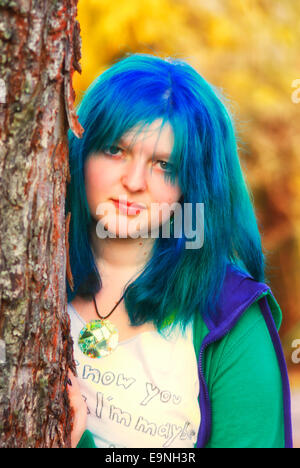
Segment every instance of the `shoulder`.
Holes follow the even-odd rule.
[[[233,326],[217,340],[212,343],[207,350],[205,368],[207,379],[211,383],[220,372],[231,370],[235,367],[238,373],[244,372],[251,363],[254,367],[256,359],[260,359],[260,364],[266,363],[266,367],[272,362],[277,367],[277,362],[274,349],[268,329],[259,305],[256,301],[246,308]],[[256,370],[260,367],[256,365]],[[261,366],[262,373],[264,368]]]
[[[207,323],[210,331],[222,330],[222,328],[231,329],[236,323],[242,315],[252,304],[257,303],[261,304],[261,300],[267,299],[267,305],[270,309],[270,313],[273,317],[278,329],[281,321],[281,312],[269,286],[265,283],[256,281],[250,274],[237,268],[236,266],[229,264],[227,268],[223,283],[219,294],[215,309],[212,313]]]
[[[250,305],[241,315],[234,325],[230,330],[220,341],[222,348],[224,358],[234,352],[236,352],[242,355],[247,351],[251,348],[258,346],[258,343],[265,344],[273,348],[269,332],[260,308],[259,304],[256,302]]]
[[[241,336],[253,327],[256,322],[260,322],[260,326],[266,330],[266,326],[262,310],[263,307],[267,307],[269,316],[274,323],[274,328],[278,330],[280,326],[282,317],[280,308],[274,297],[270,288],[267,284],[254,280],[249,273],[245,272],[230,264],[227,268],[223,283],[215,306],[213,310],[205,316],[195,316],[194,329],[194,338],[195,350],[198,351],[203,341],[216,343],[220,341],[224,342],[233,341],[239,336]]]

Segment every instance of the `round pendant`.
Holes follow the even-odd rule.
[[[117,347],[118,343],[118,332],[116,327],[112,323],[107,320],[93,320],[86,325],[80,332],[78,340],[78,344],[82,352],[86,355],[91,358],[99,358],[104,357],[110,354]]]

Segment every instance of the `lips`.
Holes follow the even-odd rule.
[[[111,199],[117,208],[122,212],[129,215],[139,214],[141,210],[145,209],[147,207],[144,205],[140,204],[121,200]]]

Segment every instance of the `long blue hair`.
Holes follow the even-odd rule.
[[[169,176],[173,184],[176,174],[182,193],[181,203],[204,203],[204,242],[202,247],[197,249],[185,249],[185,233],[181,237],[157,238],[154,243],[150,259],[138,276],[126,289],[125,304],[132,326],[152,321],[159,330],[166,322],[175,325],[180,323],[183,331],[196,311],[212,318],[228,265],[233,264],[238,268],[249,273],[256,281],[264,281],[264,257],[250,192],[246,184],[240,165],[237,148],[236,133],[233,120],[218,89],[211,85],[191,66],[183,60],[169,58],[165,59],[145,54],[132,54],[117,62],[98,77],[87,90],[78,109],[79,120],[85,131],[81,140],[69,131],[69,156],[71,180],[67,188],[66,212],[71,212],[69,235],[69,256],[74,284],[73,292],[67,282],[68,303],[77,295],[89,300],[103,287],[90,244],[89,232],[92,222],[86,198],[84,180],[84,163],[89,154],[117,143],[123,134],[134,127],[150,124],[158,119],[171,124],[174,134],[174,145],[170,160],[175,171]]]

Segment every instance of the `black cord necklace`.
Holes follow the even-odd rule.
[[[94,295],[93,294],[93,299],[96,311],[96,312],[98,316],[101,320],[107,319],[113,312],[123,299],[124,297],[124,293],[119,300],[113,308],[109,313],[109,314],[104,317],[99,314],[96,302]]]
[[[91,321],[84,326],[80,332],[78,340],[78,344],[82,352],[90,358],[99,358],[104,357],[112,353],[118,345],[118,331],[115,325],[106,319],[111,315],[124,298],[125,292],[109,313],[104,317],[99,314],[95,298],[93,295],[93,297],[96,313],[99,318]]]

